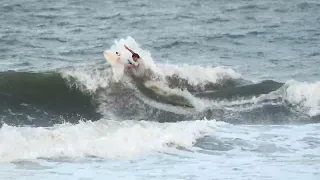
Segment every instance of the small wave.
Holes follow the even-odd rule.
[[[320,52],[315,52],[311,53],[308,55],[309,57],[320,56]]]
[[[73,125],[67,123],[54,126],[50,128],[16,127],[5,125],[1,126],[0,141],[1,145],[0,150],[0,162],[10,162],[18,160],[32,160],[40,158],[53,159],[58,159],[62,157],[75,158],[96,157],[104,158],[129,159],[140,155],[144,153],[153,152],[166,152],[181,147],[188,149],[192,147],[198,138],[200,138],[214,131],[216,126],[216,120],[202,120],[174,123],[162,123],[143,121],[121,121],[123,122],[103,119],[95,122],[80,122],[79,124]]]
[[[232,34],[226,33],[228,34],[224,34],[224,36],[232,39],[241,38],[245,37],[245,35],[243,34]]]
[[[197,42],[191,42],[185,41],[177,40],[173,42],[171,42],[169,43],[161,46],[160,48],[163,49],[172,49],[176,47],[183,46],[194,46],[198,44]]]
[[[58,37],[41,37],[38,39],[42,40],[53,41],[57,41],[63,43],[67,42],[67,40],[62,39]]]
[[[178,15],[173,18],[176,20],[187,20],[185,19],[189,20],[197,19],[196,18],[194,15],[190,14],[180,14],[182,15]]]
[[[261,10],[266,10],[270,8],[267,6],[265,6],[261,4],[260,5],[258,4],[249,4],[247,5],[246,5],[238,7],[238,9],[248,10],[252,10],[256,9]]]
[[[2,48],[4,47],[0,48],[0,52],[3,53],[7,53],[5,52],[12,51],[8,48]],[[1,38],[1,37],[0,36],[0,38]]]
[[[302,10],[308,10],[313,8],[318,9],[320,8],[320,3],[308,2],[305,2],[297,4],[297,7]]]
[[[270,7],[262,4],[248,4],[246,5],[236,6],[232,6],[225,9],[223,10],[229,12],[240,10],[268,10],[269,8]]]
[[[57,25],[62,27],[65,26],[71,25],[71,23],[63,21],[59,22],[58,21]]]
[[[77,54],[78,55],[82,55],[86,54],[85,50],[87,49],[72,49],[74,50],[69,50],[60,52],[59,54],[63,56],[73,55]]]
[[[101,20],[108,20],[117,18],[121,18],[121,15],[119,14],[114,14],[116,15],[106,16],[101,16],[95,17],[96,19]]]
[[[263,31],[257,31],[253,30],[251,31],[246,32],[242,33],[234,34],[227,33],[218,35],[217,37],[226,37],[232,39],[236,39],[243,38],[247,36],[254,36],[266,33]]]
[[[24,42],[16,38],[12,38],[9,36],[3,36],[1,39],[2,43],[6,45],[11,46],[17,44],[24,43]]]
[[[205,23],[209,23],[210,25],[210,23],[219,22],[226,22],[230,21],[228,18],[224,17],[214,17],[209,19],[203,20]]]
[[[48,20],[58,19],[62,19],[65,18],[61,15],[55,14],[51,14],[45,13],[47,14],[32,14],[31,16],[36,18],[40,18]]]
[[[62,11],[60,10],[64,7],[44,7],[42,8],[41,9],[41,10],[46,11]]]
[[[15,3],[17,4],[3,4],[1,7],[1,9],[5,10],[3,11],[6,12],[11,12],[17,9],[19,9],[23,6],[19,3]]]
[[[290,9],[283,7],[278,7],[280,8],[276,8],[275,7],[274,12],[284,13],[289,12]]]
[[[258,35],[263,34],[266,32],[262,31],[250,31],[245,34],[250,35]]]

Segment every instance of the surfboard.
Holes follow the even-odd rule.
[[[121,56],[118,52],[110,51],[104,51],[104,57],[108,63],[112,66],[124,66],[124,64]]]
[[[113,77],[115,81],[120,81],[124,74],[125,63],[124,63],[123,59],[119,53],[112,51],[104,51],[104,57],[109,64],[111,65],[113,73]]]

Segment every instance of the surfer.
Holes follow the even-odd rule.
[[[132,53],[132,60],[130,60],[128,59],[129,66],[128,64],[125,68],[126,70],[129,69],[134,68],[133,71],[133,72],[136,76],[140,76],[144,74],[144,65],[141,58],[140,58],[139,54],[136,53],[125,45],[124,46],[125,48]]]
[[[128,63],[131,65],[127,65],[126,68],[127,69],[134,68],[139,66],[140,56],[136,53],[130,49],[125,45],[124,46],[125,48],[132,53],[132,60],[134,61],[128,60]]]

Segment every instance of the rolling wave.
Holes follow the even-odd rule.
[[[177,88],[182,82],[189,82],[184,78],[179,78],[179,74],[174,75],[177,81],[172,81],[167,77],[167,86],[159,84],[161,82],[146,82],[141,79],[131,79],[125,82],[116,83],[102,76],[108,73],[108,69],[103,69],[91,74],[87,71],[78,69],[72,73],[68,71],[39,73],[10,71],[1,73],[0,82],[0,103],[2,111],[0,115],[3,123],[10,125],[20,125],[49,126],[63,122],[77,123],[81,120],[97,121],[102,117],[117,120],[149,120],[161,122],[173,122],[204,118],[212,118],[233,123],[262,123],[311,122],[317,122],[319,118],[319,103],[317,98],[304,99],[306,94],[301,93],[303,89],[313,88],[314,93],[319,89],[319,84],[305,84],[294,82],[281,83],[269,80],[257,83],[246,83],[239,85],[242,81],[219,81],[217,86],[211,82],[204,86],[209,89],[197,89],[198,84],[192,86],[190,82],[188,84],[193,91],[188,91],[188,88]],[[86,78],[80,76],[90,76]]]
[[[114,70],[104,62],[98,64],[64,68],[50,72],[23,72],[9,71],[0,73],[0,104],[1,108],[0,117],[3,124],[14,125],[50,126],[64,122],[76,123],[80,121],[95,121],[102,118],[116,120],[144,120],[162,122],[173,122],[207,118],[239,124],[248,123],[301,123],[318,122],[320,117],[320,86],[319,82],[311,83],[288,81],[284,83],[271,80],[267,80],[255,83],[245,79],[241,75],[230,68],[220,67],[206,67],[194,65],[155,64],[150,53],[140,48],[138,44],[130,37],[125,40],[116,41],[110,50],[120,52],[126,58],[130,58],[130,54],[122,49],[124,43],[135,49],[143,58],[146,68],[152,72],[144,77],[136,78],[127,71],[119,82],[115,82],[113,75]]]

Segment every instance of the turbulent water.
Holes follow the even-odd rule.
[[[319,2],[310,0],[276,1],[249,0],[235,1],[130,1],[28,1],[13,0],[0,2],[1,27],[0,32],[0,179],[106,179],[320,179],[320,152],[320,83],[319,79],[320,55],[320,27]],[[135,78],[128,70],[119,81],[115,81],[115,71],[103,57],[103,50],[118,51],[128,59],[132,56],[123,48],[124,43],[139,54],[149,72],[144,78]]]

